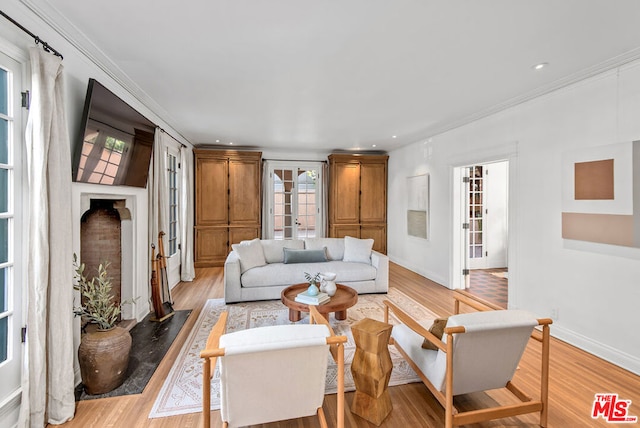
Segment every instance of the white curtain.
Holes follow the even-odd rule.
[[[181,236],[181,281],[191,281],[195,278],[194,259],[194,167],[192,149],[182,146],[180,152],[182,166],[181,187],[182,191],[180,196]]]
[[[331,236],[331,232],[329,228],[328,210],[329,208],[329,195],[330,189],[329,185],[330,181],[329,172],[330,170],[329,165],[325,160],[322,164],[321,184],[322,188],[321,200],[322,208],[320,213],[321,217],[322,225],[323,230],[322,230],[321,234],[323,237],[327,236]]]
[[[30,53],[32,77],[31,102],[26,132],[26,149],[28,165],[29,198],[28,221],[29,226],[27,272],[27,336],[23,372],[22,405],[20,419],[20,427],[43,427],[47,423],[60,424],[72,419],[75,410],[74,389],[73,298],[71,202],[71,180],[70,147],[63,100],[63,80],[61,59],[34,47]]]
[[[168,193],[166,153],[167,151],[167,145],[166,138],[170,138],[159,128],[156,128],[154,137],[153,158],[148,182],[149,184],[149,242],[155,244],[157,254],[158,248],[158,235],[160,231],[168,232],[167,216],[168,210]],[[163,239],[163,247],[167,249],[165,239]]]
[[[272,218],[270,210],[272,204],[273,192],[272,188],[273,184],[270,177],[271,171],[271,163],[267,160],[263,160],[262,163],[262,233],[262,239],[273,239],[273,235]]]

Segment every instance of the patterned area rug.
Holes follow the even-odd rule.
[[[225,305],[223,299],[213,299],[206,302],[202,311],[173,366],[152,408],[149,418],[157,418],[190,413],[200,412],[202,404],[202,361],[199,356],[200,351],[205,347],[207,336],[223,310],[229,311],[227,327],[228,332],[269,325],[292,324],[288,319],[288,309],[279,301],[251,302]],[[345,391],[355,390],[350,368],[355,348],[350,325],[366,317],[383,321],[384,313],[383,299],[391,300],[419,321],[436,319],[436,315],[403,293],[391,287],[387,295],[359,295],[357,304],[348,310],[348,319],[343,321],[336,320],[332,313],[329,320],[337,335],[346,335],[349,341],[345,344]],[[397,385],[421,381],[394,347],[389,347],[394,366],[389,385]],[[220,405],[220,395],[219,374],[217,366],[212,380],[211,409],[216,411]],[[336,372],[337,368],[333,359],[329,358],[326,393],[336,393]],[[309,323],[308,314],[304,314],[300,323]],[[391,324],[397,324],[397,320],[391,319]]]

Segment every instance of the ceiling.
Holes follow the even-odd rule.
[[[191,143],[257,147],[275,150],[389,150],[418,141],[602,71],[640,57],[640,2],[633,0],[478,0],[193,0],[180,2],[165,0],[40,0],[22,0],[89,56]],[[537,71],[531,66],[545,62],[549,66]]]

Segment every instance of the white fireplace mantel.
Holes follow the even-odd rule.
[[[121,295],[123,300],[135,299],[134,304],[123,305],[122,312],[123,319],[134,319],[140,322],[149,312],[149,290],[150,252],[148,242],[148,199],[147,190],[133,187],[93,185],[80,183],[73,183],[73,231],[74,253],[80,254],[80,225],[82,217],[90,208],[92,200],[105,200],[124,201],[115,208],[120,212],[122,232],[121,239],[122,258],[121,263]]]

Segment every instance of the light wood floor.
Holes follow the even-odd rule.
[[[178,285],[173,293],[176,309],[194,309],[192,314],[142,394],[105,399],[78,402],[75,419],[61,426],[66,428],[77,427],[154,427],[200,427],[202,423],[200,413],[157,419],[147,418],[156,397],[181,347],[207,299],[223,297],[222,268],[205,268],[197,270],[197,281]],[[632,400],[630,414],[640,417],[640,377],[557,340],[552,339],[551,350],[549,427],[580,427],[609,426],[602,419],[592,420],[590,414],[595,393],[617,393],[621,399]],[[393,410],[381,427],[441,427],[444,423],[444,412],[422,383],[390,387]],[[451,291],[393,263],[390,267],[390,285],[398,288],[440,315],[450,315],[453,309]],[[539,344],[531,340],[514,381],[530,395],[537,398],[537,377],[539,362]],[[466,410],[487,403],[511,401],[513,397],[493,391],[491,395],[480,393],[463,397],[456,402],[459,407]],[[473,427],[538,427],[538,419],[534,414],[475,425]],[[348,409],[354,393],[346,393],[346,427],[374,427],[376,426],[350,413]],[[318,427],[317,419],[313,417],[259,426],[264,427]],[[335,395],[328,395],[325,400],[324,409],[331,427],[335,418],[336,406]],[[221,427],[218,410],[212,413],[212,427]]]

